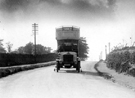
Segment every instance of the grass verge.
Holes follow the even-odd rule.
[[[118,73],[114,70],[112,70],[108,68],[106,63],[104,61],[100,61],[96,64],[95,65],[95,69],[98,73],[98,74],[106,79],[108,79],[112,81],[113,82],[115,82],[119,84],[129,88],[133,90],[134,92],[135,90],[135,78],[133,76],[124,74],[125,73]]]
[[[19,66],[5,67],[0,67],[0,78],[5,77],[9,75],[14,74],[19,72],[33,69],[38,68],[50,66],[56,64],[56,62],[54,61],[50,61],[52,62],[41,63],[35,64],[25,65]]]

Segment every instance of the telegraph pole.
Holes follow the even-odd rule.
[[[124,43],[124,38],[123,41],[123,48],[125,46]]]
[[[130,37],[131,43],[131,47],[132,45],[132,37]]]
[[[34,34],[34,43],[35,45],[34,50],[35,62],[36,64],[36,36],[38,29],[38,24],[34,23],[33,25],[32,23],[32,27],[33,29],[32,30]]]
[[[108,44],[109,52],[110,54],[110,41]]]
[[[102,58],[102,51],[101,51],[99,56],[99,60],[103,59]]]
[[[107,45],[105,45],[105,61],[107,58]]]

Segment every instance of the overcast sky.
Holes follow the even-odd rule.
[[[39,31],[37,37],[37,43],[41,44],[45,46],[52,47],[52,49],[56,50],[57,46],[57,44],[55,38],[55,28],[63,26],[75,26],[80,27],[80,32],[82,37],[86,37],[88,45],[89,45],[89,52],[90,60],[98,60],[100,52],[103,51],[103,56],[105,55],[104,51],[105,45],[107,45],[109,41],[111,43],[111,47],[118,45],[120,43],[128,43],[129,46],[131,43],[130,37],[132,37],[132,42],[134,42],[135,40],[135,0],[0,0],[0,39],[4,39],[3,43],[11,42],[13,45],[13,50],[18,48],[18,47],[26,45],[29,42],[33,42],[32,25],[33,23],[37,23],[39,26]]]

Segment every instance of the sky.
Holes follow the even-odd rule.
[[[0,39],[4,39],[3,40],[4,47],[6,47],[6,43],[9,42],[13,44],[12,50],[16,49],[21,46],[25,46],[28,42],[34,42],[34,38],[32,30],[32,26],[33,22],[38,24],[37,43],[45,46],[50,47],[54,50],[58,49],[57,48],[57,43],[55,37],[55,32],[56,28],[63,26],[75,26],[80,27],[80,31],[81,37],[86,37],[87,42],[89,47],[89,59],[87,60],[98,60],[99,58],[100,53],[102,52],[102,57],[105,58],[105,45],[108,45],[109,41],[111,44],[111,48],[112,48],[120,43],[122,44],[126,44],[131,45],[135,40],[135,0],[0,0]]]

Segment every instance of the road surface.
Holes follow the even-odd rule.
[[[73,69],[69,69],[67,70],[63,69],[59,72],[58,73],[53,71],[54,67],[55,66],[40,68],[36,69],[22,72],[16,74],[0,79],[0,98],[135,98],[135,92],[132,91],[127,88],[124,87],[119,85],[120,84],[113,83],[110,81],[106,80],[98,75],[94,69],[93,67],[95,63],[96,62],[82,62],[82,68],[83,72],[82,73],[78,73]]]

